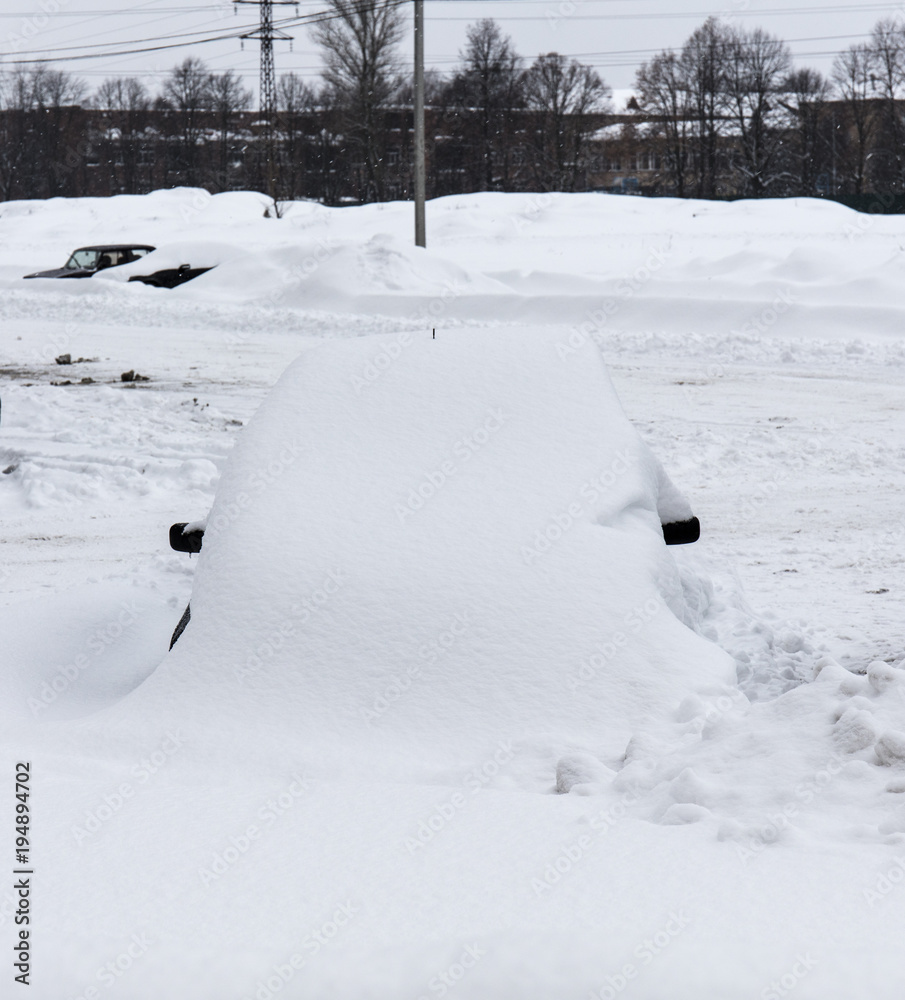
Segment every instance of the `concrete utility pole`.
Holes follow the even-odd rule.
[[[260,9],[260,25],[258,29],[241,36],[242,39],[260,39],[260,110],[265,123],[264,139],[268,196],[276,202],[275,181],[275,152],[274,129],[276,114],[276,91],[273,52],[273,39],[292,41],[292,37],[279,29],[273,29],[273,4],[294,6],[298,14],[297,0],[233,0],[234,4],[243,3],[258,5]]]
[[[426,247],[425,201],[425,132],[424,109],[424,17],[423,0],[414,0],[414,187],[415,209],[415,245],[422,247]]]

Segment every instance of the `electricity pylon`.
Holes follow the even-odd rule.
[[[276,201],[274,164],[275,156],[274,128],[277,114],[276,103],[276,87],[273,54],[273,40],[292,40],[292,36],[273,26],[273,13],[272,9],[274,5],[290,5],[295,7],[298,13],[297,0],[233,0],[235,4],[242,3],[260,6],[260,24],[257,30],[243,34],[241,39],[260,40],[260,110],[264,123],[264,141],[268,195]]]

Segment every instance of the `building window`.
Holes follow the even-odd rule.
[[[653,151],[645,150],[637,153],[636,158],[636,170],[641,171],[650,171],[659,169],[660,165],[659,156]]]

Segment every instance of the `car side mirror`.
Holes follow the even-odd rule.
[[[201,552],[204,529],[195,529],[188,532],[184,530],[189,522],[175,523],[169,528],[169,543],[173,550],[192,554]]]
[[[686,520],[667,523],[661,525],[664,539],[666,545],[676,545],[694,543],[700,538],[700,522],[696,516]]]

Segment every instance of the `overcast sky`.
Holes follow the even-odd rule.
[[[426,63],[446,73],[455,66],[469,24],[483,17],[495,18],[512,38],[518,52],[529,59],[541,52],[559,51],[594,66],[613,89],[632,88],[636,67],[656,51],[678,47],[707,16],[713,15],[749,26],[759,26],[788,41],[797,64],[829,72],[835,53],[866,37],[880,17],[905,17],[905,0],[899,3],[844,2],[840,0],[724,0],[718,3],[689,0],[426,0]],[[258,7],[240,3],[237,14],[228,0],[144,0],[124,5],[121,0],[0,0],[0,52],[7,70],[15,60],[52,56],[55,65],[84,78],[92,90],[108,76],[139,76],[155,92],[168,70],[191,54],[202,58],[212,71],[236,70],[257,95],[259,52],[257,41],[245,41],[243,51],[236,37],[202,44],[201,39],[253,30],[258,21]],[[321,64],[306,27],[287,27],[294,43],[275,42],[276,73],[293,71],[315,82]],[[303,0],[297,5],[301,17],[325,9],[324,0]],[[274,6],[275,19],[295,17],[295,5]],[[186,43],[178,47],[122,54],[126,50]],[[410,58],[411,35],[400,48],[400,56]],[[407,24],[412,20],[412,4],[401,7]],[[100,58],[61,59],[102,52]]]

